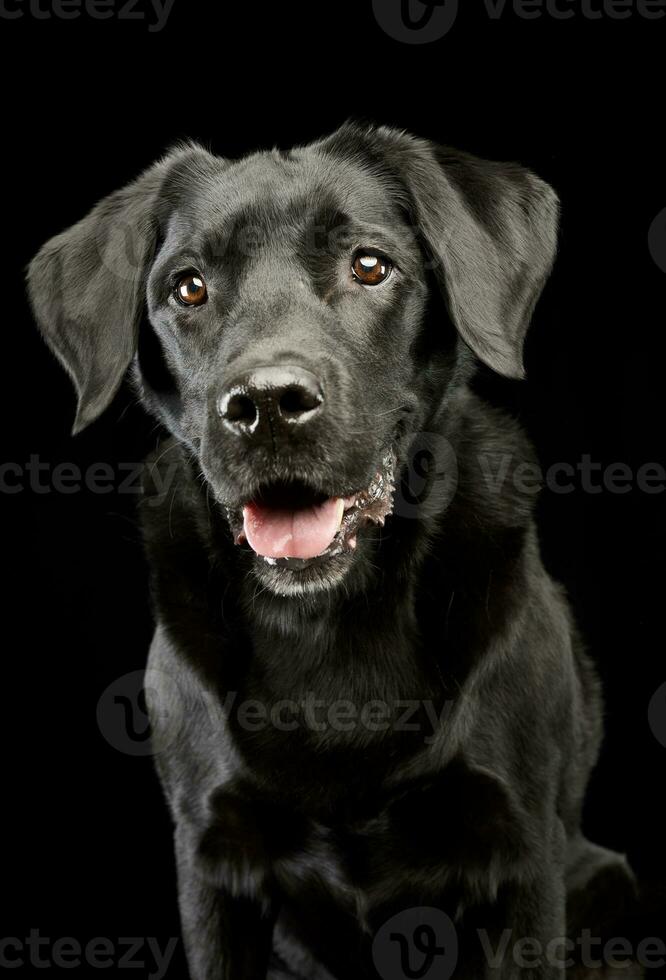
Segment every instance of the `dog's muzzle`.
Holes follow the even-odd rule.
[[[246,545],[268,564],[298,570],[356,549],[358,534],[364,525],[382,525],[393,510],[394,480],[396,460],[392,450],[387,450],[383,455],[374,477],[368,486],[346,497],[328,497],[297,481],[263,486],[253,500],[244,502],[239,509],[227,508],[227,516],[238,545]]]

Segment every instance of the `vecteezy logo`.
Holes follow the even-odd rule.
[[[457,490],[459,473],[456,455],[452,445],[442,436],[436,433],[423,432],[410,437],[404,453],[406,461],[404,472],[396,486],[394,497],[394,511],[398,516],[416,519],[434,516],[442,512],[451,502]]]
[[[452,921],[442,910],[429,907],[408,909],[393,917],[377,932],[373,944],[373,961],[382,980],[450,980],[456,968],[458,959],[458,941],[456,931]]]
[[[178,737],[183,723],[183,706],[180,691],[171,676],[152,667],[144,671],[136,671],[123,675],[108,686],[99,699],[97,706],[97,721],[99,729],[106,741],[114,748],[124,754],[137,757],[157,755]],[[152,716],[158,713],[157,705],[168,704],[168,710],[160,709],[160,732],[151,732],[149,713],[151,698],[156,706]]]
[[[418,30],[425,28],[430,21],[436,7],[440,7],[445,5],[445,0],[418,0],[421,7],[421,13],[414,18],[412,12],[412,0],[401,0],[401,16],[404,24],[411,29]]]
[[[458,13],[459,0],[373,0],[373,9],[376,20],[388,35],[401,42],[413,44],[429,43],[441,39],[452,28]]]
[[[664,748],[666,748],[666,682],[660,686],[651,700],[648,711],[648,718],[651,729],[655,737]]]
[[[657,216],[651,225],[648,236],[648,241],[649,249],[653,259],[657,265],[662,271],[666,272],[666,207]]]

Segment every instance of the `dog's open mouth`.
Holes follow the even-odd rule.
[[[395,456],[387,450],[370,486],[347,496],[327,496],[301,481],[275,482],[261,486],[256,495],[242,506],[242,527],[239,514],[233,524],[237,544],[245,544],[267,563],[296,571],[346,552],[356,550],[358,533],[364,525],[383,525],[393,508]]]

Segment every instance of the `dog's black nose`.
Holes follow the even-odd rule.
[[[257,368],[233,382],[218,400],[218,412],[227,428],[237,434],[251,436],[265,428],[285,430],[289,426],[301,426],[308,422],[320,412],[324,401],[324,397],[320,383],[313,373],[303,368],[287,366]]]

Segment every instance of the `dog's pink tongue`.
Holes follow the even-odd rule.
[[[332,498],[319,505],[296,511],[269,508],[253,502],[243,508],[245,535],[251,547],[258,555],[269,558],[291,558],[310,559],[322,554],[332,542],[340,526],[344,510],[344,501],[339,498]]]

